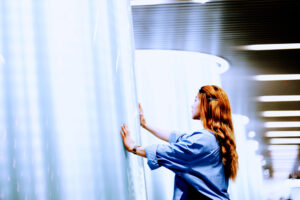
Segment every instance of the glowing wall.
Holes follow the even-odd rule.
[[[129,1],[120,0],[94,1],[75,1],[44,0],[40,1],[22,0],[1,1],[0,8],[0,194],[0,199],[56,199],[113,199],[123,200],[146,199],[146,194],[142,159],[126,153],[122,144],[119,130],[123,121],[128,125],[136,141],[139,142],[138,132],[139,126],[133,66],[134,62],[131,18]]]

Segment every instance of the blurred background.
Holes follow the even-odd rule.
[[[0,0],[0,199],[100,199],[107,200],[132,199],[163,200],[172,199],[174,174],[163,168],[151,171],[147,165],[146,160],[126,152],[121,140],[120,127],[123,122],[127,124],[137,144],[145,146],[162,142],[139,127],[138,102],[142,104],[147,123],[166,129],[190,133],[201,128],[201,122],[191,120],[191,104],[202,85],[213,84],[221,86],[227,93],[231,104],[240,166],[236,182],[230,182],[229,191],[232,200],[261,200],[300,199],[300,165],[299,161],[300,129],[300,30],[300,5],[298,1],[260,0],[114,0],[90,1],[71,0],[43,0],[39,1],[25,0]]]

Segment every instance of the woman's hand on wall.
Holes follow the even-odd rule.
[[[130,133],[130,132],[125,124],[124,123],[121,127],[121,129],[120,133],[121,133],[124,145],[127,151],[132,152],[133,148],[134,148],[135,144],[134,140],[131,138]]]

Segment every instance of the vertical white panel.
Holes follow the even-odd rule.
[[[1,2],[0,7],[0,167],[0,199],[116,199],[121,200],[146,199],[143,158],[127,153],[121,140],[120,128],[124,121],[129,127],[136,142],[140,144],[139,131],[139,124],[135,80],[131,13],[129,1],[117,0],[99,1],[95,0],[85,1],[76,0],[50,1],[13,0]]]

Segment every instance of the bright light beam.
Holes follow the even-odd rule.
[[[257,75],[253,76],[253,78],[251,79],[258,81],[274,81],[291,80],[300,80],[300,74],[271,74],[267,75]]]
[[[277,139],[270,139],[270,144],[300,144],[300,138],[280,138],[282,139],[275,138]]]
[[[266,137],[300,137],[300,131],[267,131],[265,134]]]
[[[266,128],[274,128],[289,127],[300,127],[300,121],[281,121],[279,122],[265,122],[264,125]]]
[[[300,101],[300,95],[278,95],[276,96],[260,96],[256,98],[257,101],[264,102],[275,102],[292,101]]]
[[[300,49],[300,43],[287,43],[283,44],[262,44],[250,45],[238,46],[237,49],[242,50],[258,51],[271,50],[281,50],[296,49]]]
[[[299,150],[299,146],[297,145],[269,145],[268,148],[269,151],[294,151]]]
[[[300,110],[288,111],[282,111],[279,110],[275,111],[265,111],[261,112],[261,116],[266,117],[289,117],[300,116]]]

